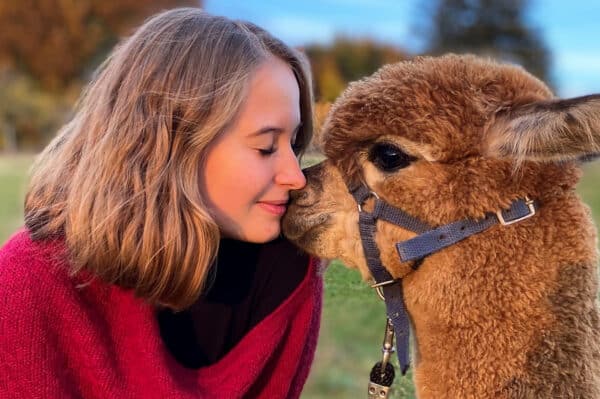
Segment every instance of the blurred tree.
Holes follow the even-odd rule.
[[[151,14],[165,8],[186,5],[200,6],[200,0],[16,0],[2,0],[0,7],[0,63],[8,64],[40,81],[44,88],[55,90],[62,89],[74,79],[81,78],[84,71],[93,69],[99,55],[104,55],[121,35],[128,33],[130,29]]]
[[[313,125],[314,135],[312,140],[308,148],[308,153],[318,153],[322,152],[322,148],[323,144],[322,139],[322,128],[325,121],[331,108],[332,102],[321,101],[315,103],[313,111]]]
[[[426,5],[425,17],[428,21],[426,28],[429,46],[425,52],[433,54],[439,54],[447,52],[463,53],[467,52],[490,56],[501,60],[520,64],[530,72],[551,85],[550,72],[551,54],[538,31],[528,25],[525,15],[530,5],[529,0],[507,0],[503,1],[487,0],[431,0]]]
[[[41,90],[35,82],[27,76],[16,71],[5,68],[0,68],[0,148],[7,152],[14,152],[18,150],[35,150],[40,142],[48,141],[50,134],[63,122],[72,100],[68,92],[62,95]]]
[[[67,112],[84,82],[121,36],[129,34],[131,29],[150,15],[161,10],[178,6],[201,6],[202,0],[0,0],[0,149],[13,150],[17,147],[34,149],[44,145],[64,120]]]
[[[371,74],[384,64],[399,61],[407,58],[407,54],[403,51],[390,45],[383,45],[368,39],[356,40],[339,36],[331,46],[311,45],[303,48],[310,60],[314,77],[316,100],[321,101],[333,101],[345,87],[347,83]]]
[[[341,92],[345,87],[346,83],[341,75],[340,69],[333,58],[324,58],[318,69],[318,73],[316,73],[314,78],[317,89],[317,98],[326,101],[333,101]]]

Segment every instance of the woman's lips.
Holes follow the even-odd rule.
[[[279,203],[263,202],[259,202],[258,205],[263,209],[271,213],[276,215],[281,216],[285,213],[287,208],[286,203]]]

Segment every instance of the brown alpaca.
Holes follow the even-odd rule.
[[[365,184],[386,202],[435,227],[467,218],[478,220],[508,206],[516,199],[529,197],[537,203],[536,215],[507,227],[499,224],[425,257],[417,270],[411,268],[413,262],[401,262],[395,245],[417,234],[384,221],[378,221],[375,239],[383,265],[396,278],[402,278],[405,302],[415,333],[414,376],[418,398],[600,398],[600,322],[597,298],[598,287],[596,233],[589,211],[574,191],[580,175],[579,161],[600,155],[600,95],[565,100],[555,99],[547,86],[520,68],[470,56],[449,55],[437,58],[424,57],[383,67],[372,76],[351,84],[334,104],[323,129],[321,140],[327,160],[307,170],[306,189],[295,193],[284,221],[284,233],[304,249],[321,258],[339,258],[348,266],[358,268],[365,279],[370,278],[359,236],[357,204],[346,188]]]

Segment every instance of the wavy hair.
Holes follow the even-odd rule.
[[[308,63],[300,53],[253,24],[210,15],[196,8],[182,8],[164,12],[149,19],[130,37],[121,42],[98,69],[76,106],[74,115],[36,160],[25,201],[25,223],[34,240],[57,237],[64,238],[72,273],[85,270],[107,282],[135,290],[135,294],[154,304],[179,309],[189,306],[201,293],[219,245],[219,228],[209,214],[199,188],[199,173],[209,144],[229,127],[239,112],[252,74],[268,57],[277,56],[291,67],[299,84],[302,125],[295,144],[306,149],[312,133],[312,90]]]

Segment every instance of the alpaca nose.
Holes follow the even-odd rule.
[[[299,206],[310,206],[316,201],[310,197],[316,197],[310,194],[316,189],[322,188],[321,175],[323,167],[323,163],[318,163],[318,164],[308,167],[302,170],[306,178],[307,185],[302,189],[290,191],[290,198],[292,202]]]
[[[302,170],[308,182],[308,180],[312,180],[314,184],[314,180],[320,180],[320,176],[321,176],[324,165],[324,162],[320,162],[309,167],[305,168]]]
[[[307,198],[308,194],[306,190],[305,189],[302,189],[298,190],[294,190],[290,191],[289,196],[290,194],[290,200],[297,203],[301,202]]]

